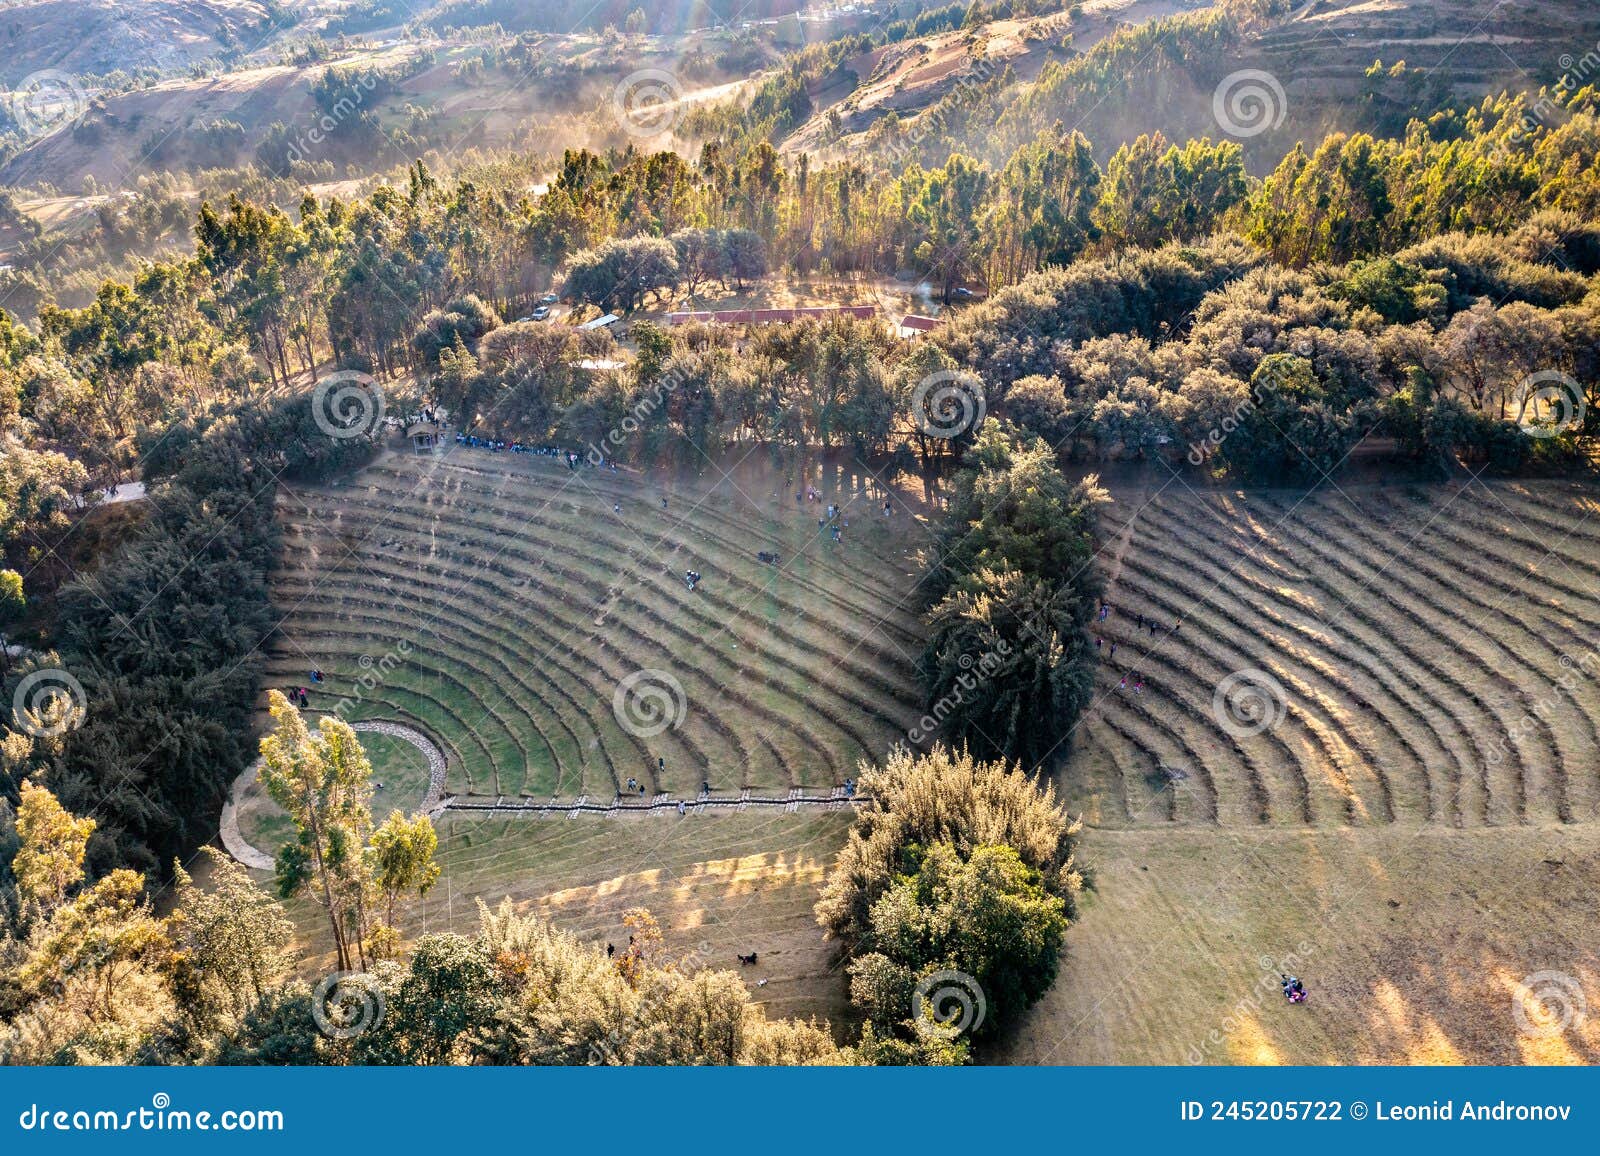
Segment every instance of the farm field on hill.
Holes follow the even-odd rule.
[[[862,757],[880,759],[921,710],[911,667],[920,644],[913,601],[914,551],[927,540],[902,503],[892,517],[882,516],[883,494],[869,475],[822,480],[823,502],[796,503],[780,476],[753,498],[736,489],[642,485],[634,476],[584,468],[572,473],[558,459],[460,450],[441,462],[391,455],[335,490],[296,490],[282,502],[287,547],[276,590],[283,620],[268,672],[270,685],[301,685],[318,666],[327,680],[313,689],[313,711],[351,700],[346,718],[406,721],[434,736],[448,754],[447,794],[485,798],[610,799],[635,779],[654,792],[694,796],[708,780],[713,793],[772,792],[840,784]],[[821,504],[844,503],[851,524],[838,544],[817,528]],[[685,570],[704,575],[696,590],[687,588]],[[763,550],[780,554],[778,566],[757,560]]]
[[[1109,596],[1116,612],[1095,627],[1106,643],[1094,704],[1080,726],[1081,747],[1066,776],[1068,789],[1093,824],[1110,827],[1163,825],[1333,827],[1432,824],[1467,827],[1595,821],[1600,804],[1600,777],[1594,762],[1600,690],[1592,678],[1600,629],[1600,529],[1593,490],[1541,483],[1331,488],[1315,492],[1198,492],[1178,481],[1120,497],[1105,525]]]
[[[1600,628],[1600,600],[1587,592],[1600,563],[1600,531],[1585,522],[1600,505],[1590,490],[1553,482],[1321,491],[1212,491],[1156,482],[1114,487],[1100,551],[1114,613],[1095,628],[1118,652],[1103,657],[1095,699],[1058,781],[1087,822],[1083,851],[1096,880],[1068,937],[1061,979],[992,1063],[1592,1062],[1600,1052],[1595,1026],[1548,1038],[1519,1034],[1512,1019],[1520,981],[1542,971],[1600,978],[1600,900],[1591,888],[1600,780],[1592,757],[1600,700],[1582,661]],[[511,899],[597,941],[617,938],[622,910],[643,904],[660,917],[672,948],[722,964],[739,952],[760,951],[754,994],[773,1014],[841,1016],[847,989],[810,909],[850,819],[845,813],[532,819],[447,814],[440,822],[442,883],[406,917],[415,928],[471,930],[476,900]],[[290,561],[279,596],[290,617],[273,672],[286,678],[320,654],[336,697],[365,654],[400,637],[379,633],[342,643],[335,622],[309,612],[313,566],[340,582],[404,582],[407,569],[347,541],[367,488],[409,486],[421,507],[491,510],[479,483],[549,499],[565,467],[459,453],[442,466],[389,456],[350,486],[285,499]],[[461,721],[488,704],[463,694],[442,667],[362,703],[364,717],[418,717],[452,746],[452,789],[553,782],[529,753],[549,749],[509,728],[487,743]],[[781,788],[785,766],[848,769],[857,753],[846,735],[818,736],[819,763],[775,733],[772,746],[794,762],[751,762],[750,783]],[[1242,670],[1263,672],[1268,726],[1257,733],[1249,695],[1212,705],[1216,684]],[[633,617],[646,647],[682,583],[666,570]],[[592,683],[571,685],[601,705],[552,715],[591,724],[618,764],[608,695]],[[841,597],[868,597],[838,577],[836,555],[815,555],[808,577]],[[1278,969],[1298,971],[1314,989],[1307,1008],[1285,1008],[1275,986]],[[701,517],[708,538],[672,539],[680,548],[717,553],[718,574],[741,564]],[[801,549],[808,526],[785,508],[761,527]],[[390,631],[432,606],[385,591]],[[656,512],[630,477],[582,478]],[[573,526],[601,490],[547,503]],[[916,538],[878,529],[871,550],[911,549]],[[297,923],[310,944],[325,936],[315,911],[297,906]],[[726,727],[747,743],[767,732],[737,720],[730,699]],[[375,545],[394,541],[403,520],[366,526]],[[326,563],[337,539],[356,551],[361,566]],[[494,716],[541,719],[538,698]],[[441,555],[456,540],[440,519],[429,537]],[[720,733],[685,725],[686,738],[714,749]],[[611,789],[592,752],[582,782]],[[904,710],[913,710],[915,687],[899,655]],[[667,789],[692,789],[672,773],[688,748],[669,757]],[[797,718],[779,695],[748,698]],[[888,677],[897,651],[873,650]],[[511,584],[507,606],[528,600]]]
[[[1020,1024],[1012,1045],[990,1060],[1026,1064],[1593,1064],[1600,1056],[1600,1026],[1592,1012],[1560,1032],[1524,1034],[1517,1019],[1519,984],[1542,973],[1569,976],[1586,992],[1600,979],[1600,899],[1593,885],[1600,830],[1592,825],[1456,830],[1437,826],[1298,831],[1259,827],[1223,830],[1188,827],[1090,832],[1084,846],[1098,879],[1068,937],[1061,978]],[[1279,971],[1297,973],[1310,989],[1306,1005],[1287,1006],[1278,988]],[[1529,992],[1570,1000],[1571,991],[1535,978]],[[1520,1010],[1535,1030],[1542,1024],[1531,1001]]]
[[[1119,492],[1105,524],[1104,564],[1114,613],[1098,626],[1108,650],[1076,750],[1059,779],[1091,827],[1084,846],[1097,881],[1069,938],[1062,979],[1025,1023],[1003,1058],[1018,1063],[1593,1063],[1600,1052],[1597,1024],[1543,1038],[1519,1032],[1513,1015],[1520,982],[1543,971],[1573,976],[1587,989],[1600,975],[1600,902],[1592,885],[1599,841],[1595,728],[1600,709],[1591,645],[1600,634],[1600,535],[1593,489],[1550,483],[1336,489],[1304,492],[1213,492],[1157,483]],[[1276,988],[1279,970],[1297,972],[1313,989],[1307,1007],[1287,1008]],[[1259,672],[1222,697],[1216,687],[1243,671]]]

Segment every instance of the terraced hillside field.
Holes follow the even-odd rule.
[[[1600,924],[1597,723],[1600,718],[1600,500],[1593,489],[1551,483],[1326,489],[1305,493],[1196,491],[1179,480],[1115,491],[1102,553],[1113,611],[1097,624],[1103,655],[1096,696],[1060,779],[1091,824],[1083,848],[1097,880],[1070,935],[1061,977],[1000,1058],[1023,1063],[1593,1063],[1600,1059]],[[1281,970],[1297,972],[1312,990],[1306,1006],[1288,1007],[1276,987]]]
[[[1250,492],[1198,493],[1182,482],[1119,496],[1106,530],[1110,615],[1096,625],[1104,645],[1097,696],[1067,781],[1095,824],[1117,827],[1177,822],[1225,826],[1341,827],[1428,823],[1462,827],[1594,821],[1600,814],[1600,761],[1596,760],[1600,661],[1600,505],[1591,491],[1539,484],[1327,489],[1314,493]]]
[[[1600,492],[1559,483],[1319,488],[1315,493],[1205,489],[1169,476],[1113,487],[1099,554],[1109,594],[1095,699],[1055,774],[1087,821],[1082,854],[1094,873],[1055,986],[990,1061],[1041,1063],[1600,1062],[1600,1019],[1583,1011],[1600,989],[1600,764],[1595,745],[1600,719]],[[926,535],[904,516],[853,515],[844,550],[817,533],[815,505],[747,486],[667,493],[624,475],[568,474],[561,465],[459,453],[440,464],[390,456],[348,485],[286,497],[287,563],[277,595],[287,618],[272,669],[287,684],[318,663],[329,676],[313,707],[351,695],[354,716],[414,722],[445,744],[455,792],[601,794],[640,774],[655,788],[691,794],[704,764],[716,790],[826,782],[890,743],[916,708],[910,667],[918,626],[888,588],[914,581],[909,555]],[[637,903],[657,912],[676,950],[725,967],[737,952],[761,952],[752,993],[779,1014],[840,1014],[846,988],[809,909],[849,818],[844,813],[600,817],[441,817],[440,887],[401,917],[408,930],[467,929],[476,899],[510,898],[598,941],[621,935],[620,912]],[[660,665],[682,681],[687,710],[681,729],[638,741],[612,713],[614,686],[640,665]],[[1313,992],[1307,1006],[1288,1008],[1275,989],[1278,969],[1296,970]],[[356,690],[404,638],[416,643],[370,692]],[[296,914],[309,944],[325,934],[308,904]],[[785,553],[780,572],[753,561],[756,548]],[[695,595],[681,583],[684,567],[707,576]]]
[[[797,503],[790,482],[774,477],[659,486],[629,474],[566,466],[559,459],[458,449],[442,459],[387,455],[347,484],[324,490],[295,490],[281,500],[287,550],[274,592],[283,619],[268,668],[273,686],[307,685],[312,667],[326,678],[312,687],[312,712],[342,708],[346,718],[408,722],[433,736],[447,754],[447,794],[485,798],[610,799],[636,780],[648,791],[693,797],[707,781],[715,794],[828,787],[847,778],[862,757],[880,758],[921,710],[910,664],[921,643],[912,600],[915,549],[927,536],[902,503],[884,517],[884,495],[869,476],[811,475],[822,501]],[[849,525],[839,543],[817,525],[827,503],[843,504]],[[684,582],[687,569],[704,576],[694,591]],[[780,564],[759,562],[757,551],[776,551]]]

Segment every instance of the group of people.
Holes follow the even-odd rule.
[[[303,710],[309,708],[309,692],[306,686],[292,686],[285,693],[290,702]],[[320,668],[313,668],[307,673],[312,684],[321,684],[324,680],[324,675]]]
[[[1119,691],[1128,690],[1130,677],[1134,680],[1132,687],[1135,694],[1142,695],[1145,685],[1142,674],[1136,671],[1130,675],[1126,673],[1121,676],[1118,686]],[[1099,635],[1095,635],[1092,640],[1096,651],[1101,652],[1108,649],[1106,656],[1108,660],[1114,659],[1119,645],[1114,641],[1108,641]],[[1097,600],[1096,620],[1105,621],[1115,611],[1115,607],[1107,600],[1102,598]],[[1137,618],[1139,629],[1143,630],[1144,618],[1141,613]]]
[[[517,454],[529,454],[563,459],[570,470],[576,470],[578,466],[589,462],[589,458],[577,452],[552,445],[538,445],[457,431],[455,435],[456,444],[469,448],[485,449],[492,453],[507,452]],[[594,463],[599,468],[619,473],[617,462],[603,457]]]
[[[685,581],[687,586],[690,591],[696,590],[699,582],[702,580],[702,575],[697,571],[691,569],[685,571]]]
[[[842,532],[850,527],[845,507],[830,503],[826,508],[825,516],[820,516],[818,520],[819,530],[827,528],[834,542],[842,542]],[[801,505],[808,501],[822,503],[821,492],[809,486],[796,491],[796,502]],[[881,505],[881,514],[885,517],[892,517],[893,509],[892,500],[886,498]]]

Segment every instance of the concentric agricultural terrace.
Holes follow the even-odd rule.
[[[609,799],[634,778],[648,789],[692,798],[708,780],[714,793],[828,788],[900,739],[921,710],[911,664],[922,643],[913,597],[916,549],[928,539],[903,508],[883,519],[882,494],[869,476],[827,478],[824,501],[850,502],[851,527],[840,544],[818,530],[819,505],[741,483],[662,489],[627,473],[568,468],[554,459],[458,450],[443,461],[389,454],[348,484],[284,495],[285,557],[275,590],[283,622],[268,668],[272,685],[305,685],[310,667],[325,672],[311,707],[410,723],[434,736],[450,758],[447,792],[461,799]],[[1095,702],[1079,729],[1064,786],[1094,826],[1113,827],[1174,823],[1322,827],[1424,822],[1463,826],[1594,819],[1600,806],[1600,693],[1590,675],[1600,670],[1600,531],[1599,504],[1588,492],[1547,484],[1227,492],[1155,484],[1119,493],[1106,515],[1101,559],[1114,612],[1093,627],[1104,643]],[[780,553],[779,566],[757,561],[758,549]],[[684,570],[704,575],[691,591]]]
[[[1060,980],[998,1058],[1031,1062],[1564,1062],[1600,1059],[1600,1017],[1576,1033],[1534,1038],[1518,1031],[1512,1013],[1523,978],[1553,970],[1595,983],[1600,903],[1587,867],[1600,854],[1597,660],[1590,648],[1600,633],[1600,503],[1592,490],[1548,483],[1237,492],[1155,478],[1113,490],[1100,553],[1110,601],[1095,695],[1059,777],[1091,827],[1084,849],[1095,870]],[[442,461],[389,455],[345,485],[285,494],[286,558],[274,593],[285,619],[269,665],[274,685],[302,685],[312,665],[326,672],[312,709],[351,700],[348,717],[408,722],[434,735],[450,757],[449,790],[461,797],[608,798],[629,778],[691,798],[704,776],[716,792],[828,786],[899,739],[919,710],[911,664],[921,642],[909,597],[925,532],[900,504],[887,520],[869,478],[825,477],[826,501],[854,500],[845,542],[834,544],[777,480],[666,489],[627,473],[569,472],[558,462],[456,450]],[[470,898],[511,899],[589,937],[615,939],[627,906],[651,906],[676,948],[719,964],[759,948],[759,998],[777,1014],[842,1014],[843,985],[810,914],[818,885],[846,830],[848,814],[774,811],[628,823],[452,813],[440,829],[444,879],[406,915],[407,927],[468,929],[477,919]],[[618,684],[640,669],[665,670],[683,685],[683,724],[643,740],[620,726],[612,704]],[[386,801],[420,799],[427,770],[378,742],[372,751]],[[1275,964],[1289,954],[1312,985],[1315,1014],[1279,1014]],[[268,849],[285,833],[267,806],[244,825]],[[321,919],[306,905],[296,908],[301,937],[319,942]],[[782,553],[780,568],[757,562],[758,549]],[[684,569],[704,574],[698,592],[685,588]]]
[[[344,717],[408,722],[435,737],[448,757],[447,793],[462,799],[613,799],[635,778],[649,790],[693,799],[707,780],[714,795],[743,791],[781,797],[794,787],[827,790],[852,773],[861,757],[880,758],[920,711],[910,664],[920,645],[911,553],[927,537],[902,507],[887,519],[873,479],[836,473],[817,480],[824,502],[800,504],[768,476],[758,496],[738,484],[657,486],[626,472],[567,467],[562,459],[457,449],[443,459],[388,454],[348,483],[325,489],[295,489],[280,500],[286,547],[274,594],[283,622],[267,671],[270,686],[309,685],[309,669],[320,668],[325,682],[311,687],[313,712],[345,702]],[[821,505],[848,504],[849,528],[838,544],[817,525]],[[779,554],[777,566],[757,560],[760,550]],[[689,569],[703,576],[693,591],[683,579]]]
[[[1547,484],[1325,488],[1314,493],[1203,491],[1176,482],[1118,495],[1105,528],[1105,561],[1113,612],[1095,625],[1104,646],[1095,706],[1086,720],[1068,786],[1096,825],[1115,827],[1166,823],[1331,827],[1426,822],[1459,827],[1594,820],[1600,807],[1600,760],[1596,760],[1600,655],[1600,508],[1591,492]]]

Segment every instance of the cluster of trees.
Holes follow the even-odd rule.
[[[1079,461],[1166,456],[1227,467],[1242,477],[1264,480],[1314,479],[1337,467],[1355,441],[1371,433],[1397,439],[1405,455],[1438,467],[1462,460],[1508,469],[1569,462],[1580,439],[1593,435],[1600,392],[1600,297],[1595,293],[1599,231],[1590,219],[1551,209],[1501,237],[1449,232],[1388,256],[1297,270],[1275,264],[1242,239],[1221,234],[1200,245],[1169,245],[1108,260],[1088,259],[1032,275],[961,315],[937,337],[960,364],[984,367],[990,407]],[[1569,395],[1563,415],[1531,407],[1530,381],[1543,373]],[[1565,416],[1558,430],[1538,426]]]
[[[376,829],[371,811],[372,767],[355,731],[340,718],[325,715],[312,735],[297,708],[277,689],[269,691],[269,707],[274,729],[261,743],[262,765],[259,776],[270,797],[286,812],[297,836],[282,846],[275,859],[277,886],[283,899],[306,893],[322,906],[328,918],[339,970],[346,971],[395,955],[400,933],[393,925],[395,903],[408,894],[426,895],[441,874],[432,858],[438,842],[429,818],[421,813],[408,818],[396,810]]]
[[[1503,236],[1449,233],[1384,257],[1291,270],[1235,234],[1087,258],[1041,271],[962,311],[927,340],[894,342],[881,324],[844,320],[764,327],[744,335],[724,327],[689,325],[664,331],[643,321],[632,327],[638,355],[618,370],[583,370],[578,362],[612,357],[610,337],[529,323],[499,326],[491,308],[467,298],[430,313],[413,336],[413,350],[437,367],[427,384],[435,399],[508,435],[600,447],[605,456],[647,461],[709,457],[740,443],[849,449],[864,456],[899,455],[901,465],[958,460],[979,433],[974,425],[951,437],[929,436],[923,384],[943,377],[968,394],[968,407],[1008,421],[1068,460],[1103,461],[1164,457],[1263,480],[1314,479],[1338,467],[1357,440],[1372,434],[1395,439],[1403,455],[1437,468],[1461,460],[1505,470],[1568,464],[1600,414],[1600,227],[1574,214],[1550,209]],[[1571,420],[1551,439],[1537,425],[1559,415],[1530,405],[1528,381],[1554,374],[1572,394]]]
[[[243,870],[221,855],[211,858],[208,886],[200,889],[181,868],[176,868],[176,904],[167,918],[155,914],[142,873],[120,866],[91,880],[86,870],[87,847],[99,828],[95,820],[68,812],[47,787],[26,782],[13,818],[0,825],[0,846],[8,850],[8,867],[0,882],[0,1063],[81,1064],[176,1062],[210,1057],[209,1040],[226,1031],[288,978],[293,926],[281,908],[251,882]]]
[[[940,744],[923,756],[899,748],[880,766],[863,766],[859,782],[873,802],[859,814],[825,884],[816,909],[820,924],[848,953],[851,1001],[865,1021],[857,1053],[875,1063],[954,1064],[968,1061],[972,1043],[1001,1034],[1052,985],[1058,970],[1061,945],[1083,879],[1073,859],[1078,826],[1057,802],[1053,791],[1004,761],[984,763]]]
[[[26,727],[8,715],[0,729],[0,809],[17,804],[24,779],[47,783],[64,805],[99,820],[87,853],[92,875],[120,866],[155,876],[213,835],[227,786],[250,761],[252,721],[261,679],[261,644],[273,627],[266,580],[277,550],[274,504],[277,478],[315,476],[350,467],[373,452],[367,438],[332,440],[317,430],[307,397],[276,406],[244,409],[174,426],[143,450],[152,501],[132,534],[99,558],[93,571],[54,590],[40,589],[38,566],[19,565],[33,596],[43,595],[53,604],[52,649],[13,662],[0,686],[8,704],[20,682],[37,671],[67,670],[83,688],[85,700],[72,727]],[[27,560],[27,536],[5,542]]]
[[[167,915],[156,913],[145,874],[121,866],[93,875],[88,850],[100,828],[32,779],[22,782],[15,811],[0,829],[0,1063],[294,1064],[952,1064],[969,1060],[971,1043],[1000,1033],[1047,990],[1056,974],[1062,940],[1082,879],[1072,859],[1077,828],[1046,789],[1016,769],[939,747],[924,757],[898,750],[882,767],[864,767],[861,782],[875,802],[859,818],[816,906],[820,923],[850,951],[850,994],[864,1021],[858,1042],[841,1048],[825,1023],[768,1019],[737,973],[708,966],[696,953],[675,957],[648,911],[628,911],[629,947],[616,955],[503,904],[495,913],[482,906],[476,934],[423,934],[403,953],[393,911],[397,899],[427,890],[438,874],[431,823],[396,812],[373,828],[370,766],[346,723],[325,717],[313,734],[286,698],[273,696],[274,732],[261,743],[266,789],[290,814],[297,834],[278,852],[276,898],[224,855],[210,854],[202,887],[177,865]],[[362,979],[311,988],[295,975],[294,926],[279,899],[303,892],[317,899],[329,918],[339,972],[362,969]],[[935,983],[953,971],[971,985],[960,1021]]]
[[[751,1000],[742,976],[671,955],[654,920],[641,908],[626,913],[631,945],[615,957],[538,919],[482,908],[478,933],[421,935],[401,959],[391,903],[401,892],[424,890],[434,874],[432,827],[423,816],[408,821],[397,813],[370,834],[360,829],[371,778],[352,733],[335,719],[311,738],[282,701],[278,733],[264,744],[276,799],[304,798],[294,814],[301,835],[279,855],[279,882],[285,892],[304,886],[332,895],[341,971],[362,965],[366,976],[348,986],[310,985],[295,976],[294,925],[285,908],[225,855],[208,853],[203,886],[177,865],[169,914],[158,914],[149,898],[151,879],[121,867],[91,879],[85,860],[98,823],[65,809],[47,787],[26,781],[16,811],[0,829],[0,1063],[41,1064],[800,1064],[857,1062],[856,1050],[838,1047],[824,1023],[771,1020]],[[359,927],[359,893],[390,905],[389,924]]]
[[[139,426],[170,422],[172,410],[267,382],[285,390],[330,360],[389,376],[433,367],[412,339],[423,316],[473,294],[502,316],[519,316],[563,267],[573,296],[609,308],[628,308],[652,292],[719,281],[736,287],[766,270],[914,272],[949,290],[968,278],[993,286],[1017,283],[1041,266],[1075,266],[1126,282],[1116,266],[1130,248],[1172,249],[1162,261],[1175,267],[1192,247],[1211,268],[1187,276],[1200,294],[1265,259],[1322,281],[1323,272],[1406,252],[1425,278],[1451,275],[1444,320],[1511,277],[1530,304],[1548,308],[1581,301],[1593,266],[1591,230],[1572,227],[1600,216],[1595,93],[1584,89],[1559,95],[1534,118],[1525,97],[1507,97],[1412,124],[1403,140],[1336,134],[1309,152],[1296,149],[1262,182],[1248,179],[1235,144],[1139,138],[1100,165],[1087,139],[1046,126],[997,161],[957,154],[883,174],[874,168],[876,150],[820,168],[803,154],[787,165],[766,141],[742,150],[713,137],[693,163],[675,154],[567,152],[542,196],[529,196],[527,165],[487,166],[447,186],[416,164],[403,188],[385,186],[357,201],[303,199],[295,214],[241,196],[201,209],[193,258],[152,261],[126,284],[106,283],[83,310],[40,305],[40,351],[20,394],[45,393],[32,420],[85,464],[115,446],[124,467]],[[1090,313],[1070,332],[1041,334],[1036,343],[1131,332],[1160,341],[1159,320],[1176,327],[1199,300],[1157,284],[1101,323]],[[178,200],[165,194],[148,202],[156,235],[167,235]],[[1513,236],[1511,269],[1472,237]],[[1226,254],[1211,238],[1220,230],[1250,242]],[[1035,357],[1028,371],[1054,374],[1058,367]]]
[[[1095,657],[1086,626],[1095,613],[1101,586],[1093,561],[1097,508],[1109,499],[1093,477],[1071,484],[1060,472],[1053,449],[1034,434],[1018,430],[1002,420],[984,423],[955,480],[947,514],[923,588],[932,603],[929,640],[919,665],[930,714],[951,740],[991,758],[1019,759],[1031,766],[1040,765],[1066,741],[1092,694]]]

